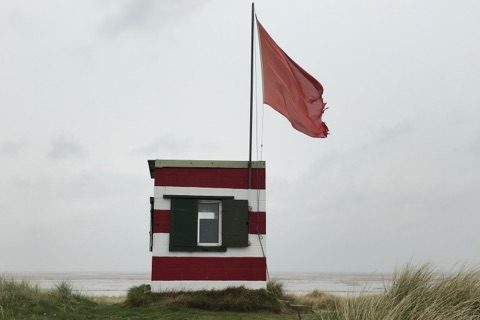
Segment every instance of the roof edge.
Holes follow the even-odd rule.
[[[149,169],[151,178],[153,178],[153,172],[155,168],[173,167],[190,168],[248,168],[248,161],[242,161],[220,160],[173,160],[158,159],[154,160],[148,160]],[[265,168],[266,161],[251,161],[251,168]]]

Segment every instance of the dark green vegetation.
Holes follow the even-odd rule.
[[[132,307],[153,306],[194,308],[213,311],[235,311],[250,312],[255,311],[279,313],[282,311],[282,305],[277,296],[266,290],[250,290],[242,287],[230,288],[223,290],[200,291],[190,292],[152,293],[148,285],[135,287],[130,289],[127,296],[126,305]]]
[[[242,288],[235,288],[219,291],[203,291],[192,293],[179,293],[159,294],[151,293],[146,285],[130,289],[126,300],[122,302],[111,302],[113,299],[96,299],[73,293],[70,285],[65,282],[60,283],[52,290],[44,291],[26,282],[19,282],[0,278],[0,319],[133,319],[199,319],[203,320],[212,319],[238,320],[243,319],[296,319],[296,315],[283,310],[277,294],[284,295],[280,285],[271,283],[268,287],[275,288],[276,292],[268,292],[264,290],[249,290]]]
[[[372,295],[366,294],[353,297],[339,297],[316,291],[300,297],[285,295],[280,283],[269,283],[267,290],[249,290],[242,288],[235,288],[219,291],[203,291],[191,293],[151,293],[147,285],[131,288],[125,301],[115,302],[110,299],[94,299],[73,293],[71,287],[65,282],[58,284],[56,288],[48,291],[42,291],[28,283],[0,279],[0,319],[178,319],[224,319],[228,320],[249,319],[297,319],[296,309],[302,312],[302,319],[347,320],[467,320],[480,319],[480,274],[475,271],[464,271],[451,275],[438,275],[430,268],[426,266],[418,268],[406,267],[394,276],[393,283],[386,288],[384,293]],[[316,313],[309,312],[309,307]]]

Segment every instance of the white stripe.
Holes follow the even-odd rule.
[[[209,188],[187,187],[156,186],[154,188],[154,198],[160,198],[164,195],[182,195],[205,196],[232,196],[236,199],[248,199],[264,201],[266,200],[266,193],[264,189],[259,190],[251,189],[252,190],[246,189],[220,188]]]
[[[164,195],[189,196],[210,196],[214,197],[217,196],[221,197],[226,196],[232,196],[237,200],[248,200],[250,206],[252,211],[259,211],[266,212],[266,190],[260,190],[237,189],[223,188],[206,188],[184,187],[180,187],[156,186],[154,189],[154,210],[170,210],[170,199],[163,198]]]
[[[266,191],[264,190],[235,189],[229,188],[207,188],[185,187],[156,186],[155,186],[154,189],[154,198],[163,198],[164,195],[173,195],[180,196],[184,195],[193,196],[221,196],[232,196],[236,199],[243,200],[249,200],[249,205],[251,206],[253,202],[261,201],[266,202]]]
[[[151,286],[152,292],[180,291],[212,290],[210,289],[222,290],[231,287],[238,287],[243,286],[249,289],[266,289],[266,281],[151,281]]]
[[[255,234],[249,234],[249,240],[250,244],[248,247],[238,248],[227,248],[227,251],[223,252],[169,252],[169,233],[153,233],[153,244],[152,255],[159,257],[263,257],[262,248],[260,244],[259,236]],[[265,255],[266,253],[266,235],[260,235],[261,241]]]

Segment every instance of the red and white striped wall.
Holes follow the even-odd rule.
[[[251,189],[248,189],[248,162],[242,161],[153,160],[149,162],[151,176],[154,180],[154,193],[152,227],[153,236],[152,257],[152,270],[151,279],[152,291],[160,292],[167,291],[214,289],[222,289],[234,286],[244,286],[251,289],[266,288],[266,204],[265,175],[265,165],[263,161],[252,162]],[[242,248],[227,248],[225,252],[169,252],[170,210],[171,196],[226,197],[233,197],[237,200],[248,200],[249,208],[249,246]]]

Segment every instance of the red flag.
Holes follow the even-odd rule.
[[[264,103],[269,105],[282,114],[290,121],[292,126],[299,131],[312,137],[326,138],[328,134],[328,128],[322,120],[322,116],[325,110],[325,104],[322,97],[323,91],[322,85],[314,78],[297,64],[279,47],[262,26],[257,19],[258,32],[261,51],[261,55],[263,76],[263,91]]]

